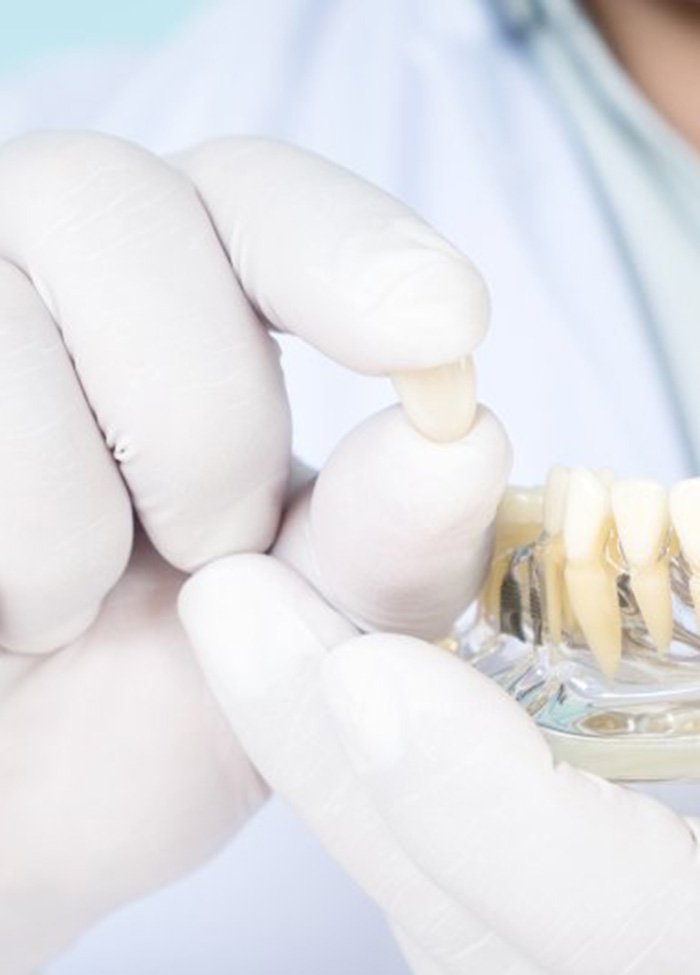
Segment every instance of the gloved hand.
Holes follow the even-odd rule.
[[[656,800],[552,760],[545,742],[528,716],[491,680],[438,647],[404,635],[358,635],[299,575],[265,555],[238,555],[210,564],[186,583],[181,595],[181,614],[211,685],[243,747],[269,784],[289,800],[334,856],[384,909],[413,972],[423,975],[654,975],[696,971],[700,954],[700,871],[697,822],[681,818]]]
[[[399,204],[342,170],[284,146],[243,138],[211,144],[177,160],[180,172],[129,144],[98,136],[45,134],[25,138],[0,149],[0,498],[0,856],[0,974],[23,975],[50,958],[102,912],[188,869],[213,852],[261,802],[267,790],[224,721],[200,674],[174,608],[183,575],[228,552],[265,551],[277,535],[288,482],[290,423],[276,347],[262,321],[296,333],[342,363],[372,374],[400,373],[397,384],[414,422],[433,435],[453,437],[474,418],[469,368],[453,362],[470,353],[485,331],[486,303],[484,288],[470,264]],[[278,536],[281,556],[309,572],[316,586],[358,621],[436,636],[479,585],[492,517],[508,473],[508,444],[496,420],[481,408],[467,438],[440,445],[417,433],[397,406],[364,423],[340,447],[314,486],[299,493]],[[272,583],[265,603],[270,622],[287,627]],[[132,552],[132,511],[143,527]]]

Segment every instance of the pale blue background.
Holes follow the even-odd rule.
[[[205,0],[70,0],[0,0],[0,75],[48,55],[94,43],[125,43],[130,45],[149,42],[176,26],[186,15],[204,4]]]

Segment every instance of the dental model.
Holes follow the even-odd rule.
[[[611,471],[556,467],[549,472],[544,488],[508,488],[497,514],[491,565],[479,600],[464,613],[442,645],[494,681],[531,716],[543,734],[554,758],[617,781],[700,781],[700,477],[678,483],[670,491],[652,480],[616,478]]]
[[[664,657],[673,640],[672,560],[680,551],[689,571],[687,585],[700,626],[700,477],[678,483],[670,493],[655,481],[639,479],[616,480],[612,472],[553,467],[544,488],[509,488],[499,509],[496,523],[494,559],[482,596],[483,611],[495,618],[503,600],[514,551],[530,545],[536,557],[543,599],[535,598],[535,611],[542,615],[543,641],[554,646],[568,640],[588,647],[604,675],[611,681],[618,671],[623,653],[625,624],[621,608],[625,607],[627,625],[635,612],[638,626],[645,628],[647,641]]]

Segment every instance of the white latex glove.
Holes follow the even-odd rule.
[[[267,555],[238,555],[207,566],[183,587],[180,612],[210,683],[241,743],[269,784],[287,797],[337,859],[385,910],[412,969],[420,975],[663,975],[697,971],[700,954],[700,868],[695,823],[681,818],[653,799],[561,764],[554,766],[546,745],[530,718],[493,682],[444,650],[407,636],[380,634],[360,636],[302,578]]]
[[[103,136],[35,135],[0,148],[0,621],[0,827],[0,974],[24,975],[53,955],[101,913],[195,865],[226,841],[267,792],[209,695],[174,609],[183,574],[227,553],[268,548],[277,533],[289,468],[289,418],[276,349],[258,313],[354,368],[380,374],[433,367],[470,353],[485,329],[486,293],[471,265],[406,209],[343,170],[283,146],[243,138],[211,144],[178,161],[189,177],[135,147]],[[424,440],[396,407],[365,423],[340,447],[312,492],[300,495],[279,538],[286,559],[308,567],[316,582],[357,618],[435,636],[478,585],[491,518],[507,475],[508,447],[498,423],[482,409],[468,438],[443,446]],[[472,391],[451,369],[437,383],[410,376],[400,382],[413,415],[429,425],[468,408]],[[132,552],[132,507],[145,530]],[[274,585],[266,605],[273,618],[277,611]]]

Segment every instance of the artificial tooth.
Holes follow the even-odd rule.
[[[662,485],[650,480],[630,479],[617,481],[611,488],[611,501],[619,539],[629,572],[630,586],[649,634],[659,652],[665,653],[671,643],[673,627],[670,569],[667,547],[670,523],[667,491]]]
[[[679,481],[671,490],[669,499],[671,519],[680,543],[681,550],[690,568],[689,588],[699,626],[700,628],[700,477]]]
[[[509,486],[506,490],[497,511],[495,522],[495,532],[492,563],[489,575],[484,591],[484,606],[489,615],[498,613],[501,587],[506,571],[508,554],[514,549],[531,543],[539,536],[542,527],[543,509],[543,490],[539,487],[532,488],[515,486]]]
[[[549,472],[545,489],[544,500],[543,525],[547,538],[543,552],[543,566],[547,621],[551,640],[556,643],[562,642],[562,626],[567,599],[564,583],[564,552],[562,535],[569,480],[569,469],[556,465]]]
[[[476,383],[472,357],[466,356],[445,365],[427,369],[402,371],[394,373],[391,378],[407,416],[416,430],[429,439],[438,442],[449,442],[459,440],[470,431],[476,412]]]
[[[508,486],[498,508],[496,519],[496,529],[499,547],[515,547],[526,544],[535,539],[541,530],[543,519],[544,492],[541,487],[530,487]]]
[[[612,514],[609,490],[599,476],[583,468],[577,468],[570,473],[567,493],[563,535],[565,559],[565,580],[575,617],[588,644],[604,674],[611,679],[614,675],[620,662],[622,646],[621,616],[617,596],[617,580],[614,572],[606,560],[605,549],[612,526]]]

